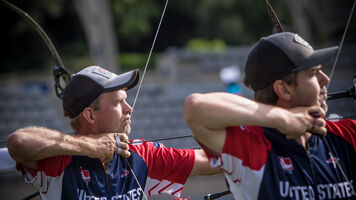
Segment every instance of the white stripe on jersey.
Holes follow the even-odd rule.
[[[63,175],[64,173],[61,174],[61,176],[54,177],[48,176],[43,172],[39,171],[34,178],[30,173],[28,173],[25,168],[26,172],[24,178],[26,183],[32,183],[40,193],[41,197],[42,200],[54,200],[58,199],[59,200],[61,199],[62,185]]]
[[[228,154],[222,153],[218,159],[210,158],[210,164],[214,167],[219,166],[223,169],[228,182],[230,186],[230,191],[233,193],[234,199],[255,200],[258,198],[258,193],[263,176],[264,170],[264,166],[259,170],[252,170],[251,168],[242,165],[242,160],[238,158]]]
[[[152,196],[152,195],[165,193],[173,195],[179,197],[182,191],[184,185],[178,183],[174,183],[167,180],[165,180],[159,181],[159,180],[148,177],[147,176],[146,186],[144,190],[145,190],[147,195]]]

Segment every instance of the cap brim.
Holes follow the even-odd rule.
[[[292,71],[298,71],[321,64],[322,64],[329,59],[335,55],[336,55],[338,48],[336,45],[335,47],[331,47],[317,50],[305,61],[303,63],[299,64],[297,68]]]
[[[109,84],[104,87],[104,91],[107,92],[125,88],[128,90],[136,86],[139,80],[139,70],[137,69],[130,71],[123,74],[117,75],[119,76],[114,77],[112,81],[110,81],[110,84]]]

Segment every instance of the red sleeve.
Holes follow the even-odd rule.
[[[24,165],[17,163],[17,166],[20,171],[25,179],[28,182],[32,180],[37,176],[38,172],[43,172],[48,176],[56,177],[61,175],[69,163],[70,163],[72,156],[55,156],[57,157],[52,157],[37,161],[37,169],[33,169]]]
[[[243,166],[247,166],[253,169],[260,169],[266,162],[268,158],[268,153],[271,148],[271,144],[268,140],[263,133],[264,128],[255,126],[240,126],[236,127],[228,127],[226,130],[226,137],[224,146],[221,154],[227,154],[238,158],[243,160]],[[216,155],[203,145],[197,141],[204,151],[211,162],[210,162],[213,167],[216,167],[216,161],[222,155]]]
[[[33,176],[39,171],[45,172],[47,176],[58,176],[62,174],[62,173],[70,162],[72,157],[73,156],[55,156],[57,157],[52,157],[37,161],[37,169],[35,170],[24,165],[18,164],[19,167],[21,172],[23,173],[23,169],[24,169]]]
[[[130,145],[130,149],[134,151],[140,155],[144,160],[148,168],[148,177],[162,181],[161,180],[165,179],[176,183],[184,184],[186,180],[189,176],[193,167],[195,160],[195,154],[193,149],[181,149],[167,148],[163,145],[159,143],[145,142],[140,144]]]
[[[228,154],[238,158],[242,160],[242,165],[250,168],[255,170],[259,170],[266,162],[268,158],[268,153],[271,148],[271,144],[268,140],[263,133],[264,129],[262,127],[252,126],[239,126],[237,127],[231,127],[227,128],[226,134],[226,139],[222,153]]]
[[[356,120],[346,119],[345,119],[335,122],[326,121],[326,127],[328,131],[332,133],[345,139],[348,143],[352,145],[355,150],[356,150]]]

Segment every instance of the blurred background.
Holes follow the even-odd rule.
[[[245,61],[251,47],[259,38],[276,32],[263,0],[199,0],[195,1],[181,0],[171,0],[168,5],[142,87],[132,117],[132,138],[152,139],[191,134],[183,118],[183,102],[185,97],[193,92],[201,92],[224,91],[238,94],[251,98],[253,93],[242,85],[242,80]],[[29,0],[25,1],[11,0],[11,2],[31,15],[47,33],[56,47],[67,69],[73,74],[89,65],[98,65],[118,73],[137,68],[142,72],[145,65],[165,2],[154,0],[55,0],[49,1]],[[55,64],[48,49],[40,36],[28,22],[4,5],[0,3],[0,147],[6,147],[6,137],[20,127],[35,125],[44,126],[70,133],[69,121],[63,117],[61,101],[56,97],[53,86],[52,70]],[[353,2],[352,0],[269,0],[280,20],[285,31],[295,32],[305,39],[316,49],[330,46],[339,45]],[[353,78],[356,73],[356,20],[354,16],[349,27],[336,69],[329,88],[329,92],[344,91],[353,87]],[[183,197],[192,197],[192,199],[203,199],[204,194],[226,191],[225,179],[221,175],[210,177],[196,177],[189,180],[183,191]],[[0,176],[0,196],[9,199],[23,199],[36,192],[32,186],[24,183],[18,172],[2,172]],[[328,100],[329,108],[328,115],[356,116],[355,101],[351,98]],[[193,148],[198,146],[192,138],[162,141],[167,147],[186,148]],[[324,71],[329,75],[334,59],[324,65]],[[128,101],[132,104],[137,88],[130,91]],[[154,196],[149,199],[173,199],[168,196]],[[231,194],[219,199],[232,199]]]

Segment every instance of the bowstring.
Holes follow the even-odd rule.
[[[342,48],[346,34],[350,24],[353,13],[355,8],[356,2],[356,0],[354,0],[354,2],[350,13],[348,19],[343,35],[341,40],[339,46],[336,57],[333,64],[331,72],[329,78],[330,81],[327,87],[327,91],[328,89],[331,81],[335,70],[336,69],[336,65]],[[349,180],[340,164],[339,164],[338,160],[336,160],[336,164],[340,171],[341,171],[342,175],[347,182],[349,182]],[[327,146],[332,156],[334,157],[337,156],[333,154],[335,154],[330,147],[326,139],[324,138],[323,137],[324,142]],[[354,189],[355,188],[352,188],[353,194],[353,196],[356,196]]]
[[[352,16],[355,8],[356,2],[356,0],[354,0],[354,2],[350,13],[348,19],[343,35],[341,40],[339,46],[336,57],[333,64],[331,72],[329,77],[330,81],[327,87],[327,91],[329,89],[330,83],[334,74],[335,68],[336,70],[336,65],[341,51],[347,31],[349,27]]]
[[[142,187],[139,181],[138,182],[138,178],[137,178],[135,173],[134,173],[133,169],[130,164],[128,160],[126,159],[128,158],[124,158],[125,161],[129,167],[131,172],[134,177],[135,180],[142,191],[143,195],[143,197],[147,200],[148,200],[147,196],[146,196],[145,192]]]
[[[132,107],[131,116],[132,116],[134,108],[136,104],[137,99],[144,79],[149,62],[155,45],[160,28],[164,17],[169,0],[166,0],[166,2],[163,9],[158,26],[155,34],[154,39],[152,43],[148,57],[146,61],[146,62],[142,76],[142,77],[138,86],[138,89],[136,93]],[[138,185],[142,191],[143,193],[143,197],[147,200],[148,200],[147,195],[146,197],[145,192],[138,180],[135,173],[134,173],[133,169],[126,158],[125,159],[125,160],[129,167],[131,172],[133,175]]]
[[[147,59],[146,62],[142,76],[142,77],[138,86],[138,89],[136,93],[132,107],[132,109],[131,116],[135,107],[138,96],[141,89],[142,84],[144,79],[147,68],[152,54],[156,41],[161,25],[161,24],[163,20],[169,0],[166,0],[165,6],[164,6],[160,20],[157,28],[153,42],[151,46],[151,48]]]

